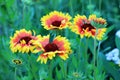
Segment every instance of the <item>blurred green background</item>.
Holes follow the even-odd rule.
[[[16,55],[13,54],[9,48],[10,35],[11,37],[14,33],[16,29],[17,30],[24,28],[28,30],[35,30],[37,35],[38,34],[45,35],[49,32],[44,29],[41,25],[40,18],[50,12],[55,10],[65,12],[63,13],[68,13],[73,17],[77,14],[85,15],[87,16],[91,14],[96,14],[97,16],[101,16],[107,20],[108,25],[107,27],[113,26],[113,28],[108,35],[108,39],[102,43],[101,48],[101,50],[103,50],[109,47],[112,49],[116,47],[115,42],[115,32],[120,29],[120,0],[0,0],[0,80],[13,80],[14,70],[13,66],[11,62],[12,59],[16,58]],[[26,80],[28,79],[24,79],[22,80]]]

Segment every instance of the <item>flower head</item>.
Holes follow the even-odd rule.
[[[106,54],[106,59],[109,60],[114,60],[116,59],[114,58],[119,56],[119,50],[117,48],[113,49],[113,50]]]
[[[62,29],[67,27],[70,23],[69,20],[70,22],[71,16],[68,14],[63,14],[62,12],[54,11],[48,14],[49,15],[44,16],[41,18],[41,22],[45,29],[49,30],[58,29]]]
[[[85,35],[87,37],[91,37],[95,38],[95,36],[97,40],[102,40],[103,36],[106,31],[106,28],[100,28],[97,30],[95,25],[94,27],[91,23],[91,21],[95,21],[97,23],[102,24],[106,24],[106,21],[105,20],[101,18],[97,18],[96,15],[90,15],[88,20],[85,15],[78,15],[76,16],[75,16],[73,25],[70,27],[72,31],[80,35],[82,39]]]
[[[21,63],[23,62],[19,59],[13,59],[12,62],[17,65],[23,64]]]
[[[101,18],[97,18],[97,16],[93,14],[91,15],[90,15],[88,20],[91,21],[93,21],[100,24],[106,24],[106,20],[100,17]]]
[[[81,76],[80,75],[78,72],[73,72],[73,76],[77,78]]]
[[[114,61],[115,63],[116,64],[120,64],[119,51],[116,47],[115,49],[114,49],[108,53],[106,55],[106,59],[109,61]]]
[[[79,34],[80,34],[81,37],[84,37],[85,33],[85,29],[88,27],[86,25],[88,24],[84,25],[86,22],[87,24],[87,20],[86,16],[82,15],[84,16],[78,15],[76,17],[75,15],[73,26],[71,26],[71,30],[76,33]],[[90,29],[92,29],[91,27]]]
[[[41,61],[41,63],[45,63],[46,65],[47,60],[50,59],[54,59],[52,58],[56,56],[56,55],[60,57],[61,59],[66,60],[67,59],[69,54],[71,53],[70,44],[68,40],[64,37],[58,36],[51,42],[49,42],[49,35],[47,36],[45,36],[35,43],[36,46],[37,44],[37,49],[36,50],[37,52],[42,51],[43,51],[43,53],[39,55],[38,59],[37,60],[37,61]]]
[[[21,31],[16,31],[13,37],[10,38],[10,47],[12,51],[13,53],[14,51],[14,53],[18,51],[23,53],[27,53],[31,51],[32,52],[33,51],[35,47],[32,42],[34,42],[31,40],[35,40],[38,38],[34,36],[32,36],[32,32],[31,31],[27,31],[24,29],[19,30]]]

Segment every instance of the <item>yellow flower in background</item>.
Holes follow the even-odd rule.
[[[100,17],[101,18],[96,18],[98,17],[94,14],[93,14],[91,15],[90,15],[88,19],[90,23],[91,22],[94,21],[95,22],[102,25],[107,24],[106,20]],[[95,37],[96,34],[96,39],[98,40],[102,40],[103,37],[107,29],[108,28],[98,28],[98,31],[95,30],[95,34],[91,36],[94,37]],[[96,29],[96,26],[95,27]]]
[[[58,29],[62,29],[67,27],[71,24],[70,21],[71,17],[68,13],[66,14],[61,13],[63,12],[54,11],[52,12],[47,15],[42,17],[41,20],[42,25],[45,29],[49,30]]]
[[[107,23],[106,20],[100,17],[101,18],[96,18],[98,17],[94,14],[90,15],[88,20],[91,21],[93,21],[100,24],[106,24]]]
[[[97,26],[93,26],[91,23],[93,20],[95,22],[103,25],[106,24],[106,20],[102,18],[97,18],[96,15],[90,15],[88,19],[87,19],[85,15],[79,15],[75,16],[75,17],[73,21],[74,21],[74,22],[72,26],[70,27],[73,32],[75,32],[75,33],[80,35],[82,37],[80,38],[87,37],[91,37],[95,38],[95,35],[97,40],[102,40],[103,37],[107,29],[105,28],[98,28],[97,30]]]
[[[48,34],[48,36],[44,36],[44,37],[37,41],[35,41],[37,42],[33,44],[37,45],[36,51],[39,52],[39,51],[43,51],[43,53],[39,55],[38,59],[37,60],[37,61],[41,61],[41,63],[45,63],[46,64],[48,59],[52,59],[56,56],[58,56],[62,59],[65,60],[69,57],[68,56],[71,52],[70,44],[68,40],[64,37],[58,36],[55,38],[54,39],[52,42],[49,42],[49,38],[50,40],[49,36]]]
[[[10,37],[10,48],[12,51],[14,53],[18,51],[19,52],[25,53],[32,52],[34,50],[35,46],[33,45],[33,41],[31,40],[37,40],[37,38],[38,37],[32,36],[32,32],[30,31],[26,31],[25,29],[21,29],[21,30],[15,32],[14,36],[12,37]],[[39,37],[40,37],[40,36],[39,35]]]

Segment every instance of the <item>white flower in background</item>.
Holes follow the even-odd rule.
[[[114,61],[114,63],[119,65],[120,67],[120,62],[119,53],[119,49],[116,48],[114,49],[105,55],[107,60],[110,61]]]
[[[112,60],[115,62],[119,60],[119,57],[117,56],[113,56]]]
[[[108,61],[112,60],[113,54],[109,53],[107,55],[106,53],[106,58]]]
[[[116,48],[114,49],[108,53],[106,55],[106,59],[110,61],[110,60],[117,61],[119,58],[119,50]]]
[[[115,62],[114,60],[115,64],[120,64],[120,59],[118,58]]]
[[[119,29],[116,33],[116,36],[120,38],[120,31]]]

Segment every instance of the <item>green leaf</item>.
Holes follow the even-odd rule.
[[[6,0],[6,3],[7,7],[10,7],[14,4],[15,0]]]
[[[92,26],[95,26],[97,28],[104,28],[108,25],[106,24],[101,24],[94,21],[91,21]]]
[[[72,63],[75,68],[77,68],[78,64],[77,58],[73,55],[72,58]]]
[[[114,79],[115,80],[119,80],[120,78],[120,76],[117,74],[120,74],[116,68],[114,68],[116,67],[109,64],[111,63],[107,61],[103,53],[100,53],[100,58],[102,59],[104,70],[105,68],[106,73],[108,73],[112,75]]]
[[[61,80],[62,78],[61,70],[60,72],[58,69],[57,67],[55,71],[56,71],[56,75],[55,73],[57,80]]]
[[[92,53],[93,55],[94,51],[94,39],[93,38],[89,38],[88,41],[89,45],[88,46],[90,50]],[[98,44],[98,43],[96,40],[96,48]]]
[[[108,27],[106,33],[107,34],[112,31],[115,27],[115,25],[111,25],[113,26]]]

